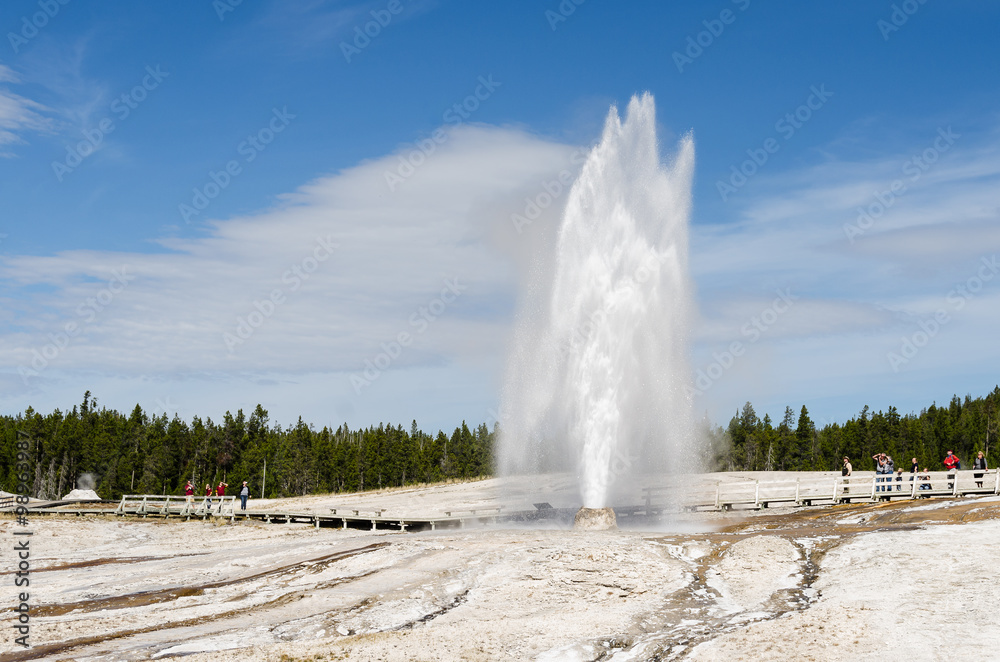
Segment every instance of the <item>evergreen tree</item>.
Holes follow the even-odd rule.
[[[815,425],[809,416],[807,408],[804,404],[801,409],[795,434],[795,438],[801,460],[801,470],[816,470],[819,458],[817,453]]]

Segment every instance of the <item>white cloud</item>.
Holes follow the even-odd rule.
[[[104,251],[69,251],[50,256],[14,256],[3,259],[0,276],[13,285],[7,304],[7,325],[0,337],[0,363],[7,372],[26,366],[72,322],[80,330],[29,384],[43,384],[50,375],[87,371],[136,379],[189,378],[193,375],[300,375],[337,372],[342,385],[404,331],[413,338],[387,372],[425,369],[480,362],[501,355],[514,294],[514,281],[508,261],[486,239],[496,233],[514,235],[508,216],[523,204],[519,192],[532,189],[567,164],[571,149],[512,129],[466,126],[450,130],[447,141],[392,194],[386,182],[385,171],[397,169],[399,155],[393,155],[312,181],[282,198],[278,206],[249,217],[210,221],[206,238],[161,239],[165,252],[147,254]],[[246,340],[230,349],[223,334],[239,339],[238,324],[261,310],[269,314]],[[8,385],[8,395],[25,388],[18,380]],[[283,303],[264,304],[277,289]],[[113,280],[123,269],[127,287]],[[14,299],[31,293],[30,305]]]
[[[740,193],[737,223],[694,226],[691,262],[703,316],[694,365],[706,368],[732,341],[748,342],[740,327],[765,310],[778,289],[787,289],[802,298],[776,320],[712,386],[700,402],[722,421],[747,399],[769,405],[772,414],[780,414],[785,404],[823,406],[840,420],[860,410],[864,404],[895,404],[905,412],[951,395],[994,386],[981,383],[982,366],[1000,360],[1000,348],[982,331],[1000,326],[1000,275],[993,276],[985,265],[1000,253],[1000,141],[970,134],[961,137],[915,180],[906,176],[905,165],[929,145],[917,142],[909,152],[862,162],[830,161],[791,173],[762,173]],[[927,347],[895,371],[886,354],[899,350],[904,339],[921,330],[919,324],[943,309],[950,320]],[[906,185],[883,213],[851,241],[843,228],[858,221],[858,207],[871,205],[898,179]],[[962,305],[955,289],[971,280],[981,291]],[[981,271],[990,278],[975,283]]]
[[[0,157],[11,157],[16,154],[9,146],[25,143],[23,135],[29,133],[50,132],[53,126],[52,120],[45,115],[51,111],[43,105],[0,87]],[[0,64],[0,83],[19,83],[19,79],[13,70]]]
[[[511,222],[569,162],[572,149],[510,128],[467,126],[451,129],[448,141],[392,193],[384,178],[412,148],[315,180],[280,198],[278,206],[253,215],[207,222],[205,237],[160,239],[163,252],[70,251],[49,256],[8,256],[0,264],[0,276],[6,283],[0,304],[0,390],[9,408],[67,406],[88,387],[110,406],[122,408],[171,396],[186,417],[263,403],[284,423],[300,414],[319,424],[423,421],[485,420],[495,398],[519,278],[528,282],[534,252],[551,243],[564,200],[560,197],[519,233]],[[949,305],[948,293],[977,274],[982,260],[1000,252],[996,213],[1000,206],[1000,152],[992,142],[967,137],[915,182],[872,227],[850,243],[842,228],[897,177],[906,154],[856,164],[834,160],[790,174],[763,173],[734,200],[735,221],[693,226],[691,261],[701,312],[692,365],[702,369],[735,340],[747,350],[696,403],[722,422],[747,399],[778,417],[786,405],[808,404],[815,418],[844,419],[869,404],[877,408],[894,404],[904,412],[962,393],[991,389],[985,368],[1000,359],[994,331],[1000,323],[1000,277],[985,283],[924,348],[896,371],[886,358],[936,310]],[[413,341],[359,396],[348,381],[404,331]],[[223,339],[277,288],[286,298],[246,341],[229,351]],[[72,321],[81,330],[26,387],[17,372]],[[771,305],[779,289],[800,297],[751,343],[741,328]],[[421,311],[438,298],[450,277],[466,289],[427,325],[419,323]],[[123,265],[135,278],[99,312],[90,304]],[[320,239],[338,246],[293,292],[293,268],[306,269]]]

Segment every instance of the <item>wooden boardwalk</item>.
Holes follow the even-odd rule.
[[[976,495],[1000,495],[1000,474],[995,470],[981,472],[971,471],[937,472],[911,474],[879,476],[871,472],[860,472],[849,478],[800,478],[782,481],[738,480],[719,480],[713,485],[697,477],[687,485],[643,488],[644,504],[614,508],[620,524],[656,522],[666,513],[681,510],[756,510],[776,505],[797,506],[828,505],[939,497],[956,497]],[[117,502],[33,502],[27,509],[28,514],[93,515],[240,521],[253,520],[269,523],[299,523],[328,528],[403,531],[459,529],[469,526],[510,523],[553,522],[571,522],[576,509],[553,508],[546,503],[536,504],[534,510],[506,512],[499,507],[471,510],[458,510],[420,516],[400,516],[378,509],[335,508],[325,512],[293,512],[238,508],[238,499],[233,496],[207,498],[163,495],[125,495]],[[0,511],[12,511],[13,499],[4,499],[0,504]]]
[[[330,509],[329,514],[314,512],[291,512],[247,509],[243,510],[237,507],[237,498],[232,496],[214,498],[210,504],[204,497],[189,500],[185,497],[146,495],[124,495],[114,511],[114,515],[129,515],[143,517],[182,517],[188,520],[193,518],[200,519],[220,518],[232,521],[243,520],[256,520],[268,523],[305,523],[317,527],[357,528],[372,530],[392,530],[399,531],[447,528],[462,528],[468,525],[495,523],[500,515],[500,508],[462,511],[447,511],[442,515],[408,517],[394,516],[382,510]]]
[[[717,481],[715,485],[700,484],[684,489],[673,487],[644,488],[643,492],[648,516],[671,506],[692,510],[762,509],[774,505],[806,506],[938,497],[960,497],[970,495],[1000,495],[1000,474],[997,470],[981,471],[963,471],[953,472],[921,472],[917,474],[877,475],[872,472],[856,472],[852,477],[818,478],[800,478],[782,481]]]

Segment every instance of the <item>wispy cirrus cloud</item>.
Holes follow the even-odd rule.
[[[524,228],[511,222],[557,173],[571,166],[574,148],[509,128],[460,125],[404,184],[390,192],[384,176],[411,147],[311,181],[280,198],[277,206],[250,215],[210,221],[205,237],[159,239],[160,252],[70,251],[41,256],[13,255],[0,262],[0,277],[6,285],[0,307],[0,396],[15,406],[37,405],[37,394],[85,382],[127,398],[138,389],[152,399],[173,393],[193,414],[266,399],[270,389],[291,389],[302,395],[286,413],[321,420],[330,407],[342,418],[409,420],[411,411],[445,400],[455,409],[492,397],[512,319],[518,279],[530,281],[532,251],[553,241],[564,196]],[[705,368],[736,341],[746,349],[697,402],[720,420],[747,399],[778,415],[786,405],[814,404],[833,417],[851,416],[864,404],[894,404],[904,411],[927,404],[928,394],[975,391],[983,369],[1000,358],[989,330],[1000,324],[1000,277],[985,283],[957,309],[948,294],[979,272],[983,258],[1000,251],[1000,153],[993,135],[957,143],[918,178],[853,243],[843,229],[902,173],[907,159],[925,146],[917,139],[910,150],[861,161],[835,158],[788,174],[761,174],[732,207],[734,218],[692,227],[691,263],[703,318],[695,333],[694,368]],[[403,332],[415,339],[370,388],[358,394],[349,381]],[[919,354],[895,366],[886,358],[942,308],[951,318]],[[17,372],[72,322],[81,329],[27,388]],[[462,293],[419,334],[412,319],[439,297],[449,278],[458,280]],[[102,305],[100,296],[123,268],[128,285]],[[787,305],[773,306],[782,291]],[[240,338],[240,324],[253,331]]]
[[[33,133],[50,133],[55,125],[51,115],[51,109],[42,104],[13,92],[3,84],[20,84],[20,77],[10,68],[0,63],[0,157],[10,158],[16,155],[15,145],[24,144],[26,141],[24,136]]]
[[[989,264],[1000,253],[1000,138],[995,131],[960,136],[948,150],[932,153],[937,128],[933,127],[898,153],[860,159],[842,159],[831,149],[822,163],[790,173],[762,174],[740,202],[734,222],[695,226],[691,259],[703,315],[695,364],[707,367],[733,341],[747,345],[747,353],[710,388],[703,400],[721,417],[747,399],[779,413],[785,405],[808,401],[848,417],[866,403],[876,406],[888,400],[906,410],[901,392],[924,393],[912,406],[927,405],[927,393],[947,395],[994,386],[977,383],[983,364],[1000,361],[1000,350],[983,330],[1000,326],[1000,276],[994,277]],[[943,311],[948,320],[917,354],[902,363],[889,360],[925,323]],[[778,289],[787,289],[799,299],[769,326],[759,319]],[[967,282],[978,292],[959,293]]]
[[[249,216],[208,222],[207,237],[159,240],[164,251],[151,254],[104,251],[68,251],[46,256],[10,255],[0,265],[8,297],[31,291],[31,296],[3,302],[18,315],[0,328],[0,366],[10,374],[25,366],[71,322],[81,330],[50,364],[62,371],[101,371],[136,378],[169,375],[259,373],[303,374],[316,371],[349,374],[405,331],[420,338],[394,364],[394,369],[433,366],[494,354],[502,346],[513,298],[514,280],[509,264],[488,240],[497,222],[503,232],[516,236],[508,217],[524,203],[518,192],[535,190],[546,176],[567,166],[571,148],[513,129],[466,126],[450,129],[450,139],[394,194],[386,187],[384,174],[399,158],[391,155],[315,180],[282,197],[277,207]],[[461,288],[460,298],[443,313],[422,311],[449,286]],[[238,329],[261,310],[268,311],[245,339]],[[118,271],[126,274],[127,286],[108,285]],[[119,291],[102,304],[99,293],[108,287]],[[45,384],[45,372],[27,383]],[[265,304],[279,290],[280,304]]]

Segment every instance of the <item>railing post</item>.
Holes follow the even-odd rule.
[[[995,493],[996,494],[1000,494],[1000,469],[996,469],[995,472],[996,472]]]
[[[796,506],[801,506],[800,491],[800,478],[796,477],[795,493],[795,497],[794,502]]]
[[[918,487],[917,485],[919,481],[917,479],[918,473],[914,471],[911,475],[911,499],[917,499],[917,493]]]
[[[833,486],[832,501],[834,504],[838,503],[838,488],[840,479],[835,477],[833,481]]]
[[[755,480],[755,503],[754,505],[756,509],[760,507],[759,495],[759,491],[760,487],[759,480]]]
[[[717,486],[715,502],[715,510],[721,510],[721,481],[717,481]]]
[[[875,497],[879,474],[873,474],[872,483],[872,487],[870,499],[871,501],[875,501],[876,497]]]

